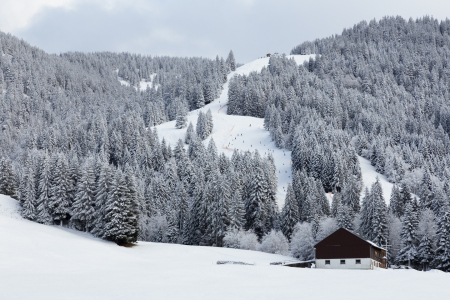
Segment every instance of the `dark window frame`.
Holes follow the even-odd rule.
[[[345,265],[346,263],[346,261],[344,260],[340,260],[340,264],[342,265]]]
[[[330,260],[325,260],[325,265],[330,265]]]
[[[356,259],[355,264],[361,264],[361,260],[360,259]]]

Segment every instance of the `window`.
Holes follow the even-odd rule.
[[[340,260],[340,264],[343,265],[345,264],[345,260]]]
[[[361,260],[359,259],[357,259],[356,262],[356,264],[361,264]]]
[[[325,260],[325,264],[328,265],[330,265],[330,260]]]

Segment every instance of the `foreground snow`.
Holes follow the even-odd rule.
[[[69,299],[186,299],[362,299],[430,299],[446,299],[448,292],[449,274],[436,271],[425,273],[412,270],[380,270],[372,271],[303,269],[269,265],[270,262],[289,260],[289,257],[252,251],[207,247],[139,242],[137,246],[130,248],[119,247],[114,244],[97,239],[87,234],[55,226],[47,226],[24,220],[18,215],[18,202],[0,194],[0,299],[32,299],[36,300]],[[246,262],[255,265],[216,265],[217,260],[226,260]]]
[[[213,102],[198,110],[192,111],[188,114],[188,123],[192,122],[195,128],[199,111],[207,112],[211,108],[214,127],[211,135],[204,142],[206,147],[212,137],[220,153],[224,152],[227,156],[231,157],[234,149],[253,152],[257,149],[259,153],[262,157],[271,152],[274,157],[277,169],[278,181],[277,202],[280,208],[283,205],[287,189],[287,183],[291,181],[291,171],[290,166],[291,156],[290,151],[277,148],[271,138],[268,131],[263,128],[264,119],[245,116],[241,116],[227,115],[225,105],[228,101],[228,82],[224,84],[220,97]],[[187,129],[175,129],[175,121],[171,121],[157,126],[159,137],[162,141],[163,138],[174,147],[180,138],[184,141],[185,134]],[[269,58],[261,58],[237,68],[235,72],[231,72],[228,76],[228,81],[235,75],[247,75],[253,72],[260,72],[263,67],[267,67],[269,63]],[[315,55],[292,55],[288,58],[293,58],[299,65]]]

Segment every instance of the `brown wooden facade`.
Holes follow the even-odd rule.
[[[316,253],[316,259],[340,259],[363,258],[370,258],[381,263],[381,267],[385,269],[385,262],[383,257],[386,257],[386,251],[380,247],[363,239],[349,231],[343,228],[342,227],[315,245]]]

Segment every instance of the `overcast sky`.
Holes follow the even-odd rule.
[[[201,56],[213,58],[217,55],[226,57],[231,48],[235,54],[236,60],[243,63],[248,62],[268,53],[278,52],[289,53],[292,48],[302,42],[341,33],[343,28],[350,27],[363,20],[379,19],[387,15],[400,15],[405,18],[429,15],[441,20],[450,17],[450,0],[343,0],[221,0],[88,0],[0,0],[0,31],[9,32],[50,53],[57,53],[69,51],[124,51],[152,55],[191,56]]]

